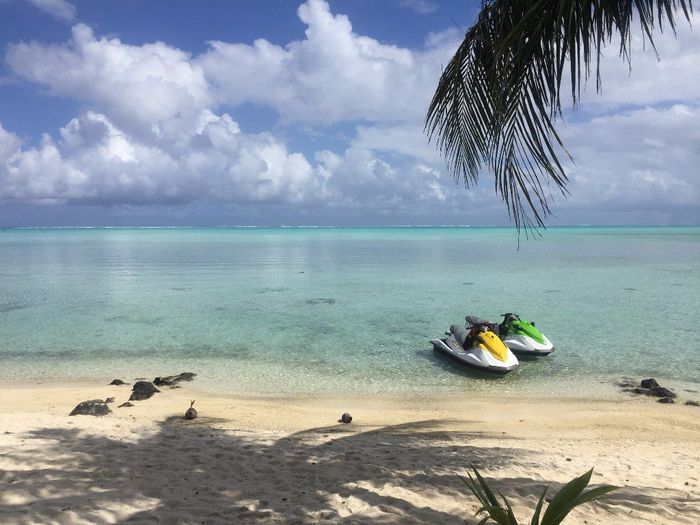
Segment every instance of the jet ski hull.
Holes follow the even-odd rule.
[[[542,334],[543,342],[541,343],[526,335],[519,334],[517,335],[510,335],[503,337],[503,343],[514,353],[518,355],[547,356],[554,351],[554,347],[547,337]]]
[[[434,350],[444,354],[463,365],[478,370],[495,374],[503,375],[515,369],[519,366],[517,359],[513,358],[504,363],[493,363],[493,358],[489,358],[486,352],[480,349],[472,348],[465,350],[461,348],[454,348],[448,344],[448,339],[435,339],[431,341],[433,345]]]

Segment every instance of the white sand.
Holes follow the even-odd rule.
[[[593,484],[609,483],[623,487],[601,503],[588,504],[573,513],[565,524],[699,524],[700,516],[700,407],[659,404],[650,399],[631,399],[622,394],[615,401],[543,401],[508,398],[468,400],[454,399],[447,404],[433,400],[404,402],[388,399],[240,399],[208,397],[196,391],[196,382],[177,390],[166,390],[132,408],[116,408],[129,396],[129,387],[27,387],[5,385],[0,390],[0,524],[58,523],[63,524],[114,523],[293,523],[476,524],[473,514],[479,506],[459,478],[472,463],[510,499],[520,520],[528,523],[537,498],[550,480],[552,493],[568,480],[595,466]],[[67,415],[80,400],[116,396],[112,414],[101,418]],[[180,418],[193,398],[200,417],[191,423]],[[335,423],[345,410],[355,417],[351,425]]]

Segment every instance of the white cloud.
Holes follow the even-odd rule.
[[[322,0],[308,0],[297,12],[307,26],[305,39],[280,46],[259,39],[252,45],[216,41],[198,58],[162,42],[135,46],[114,38],[98,37],[84,24],[75,25],[70,41],[56,46],[22,42],[8,47],[5,62],[23,80],[45,87],[50,93],[79,100],[82,113],[32,147],[0,125],[0,200],[110,204],[137,204],[194,202],[263,203],[322,209],[331,217],[336,210],[362,210],[399,216],[447,214],[457,223],[463,215],[472,222],[489,223],[505,214],[487,175],[478,189],[466,190],[445,171],[443,161],[422,133],[425,111],[443,65],[460,41],[453,29],[427,36],[424,49],[409,50],[354,33],[347,16],[333,14]],[[666,35],[658,40],[662,63],[636,53],[631,81],[624,66],[612,59],[604,62],[604,94],[600,99],[588,92],[583,106],[619,111],[619,104],[658,105],[669,100],[684,100],[684,104],[601,116],[561,128],[564,140],[577,162],[570,169],[572,198],[558,201],[557,211],[582,210],[595,216],[602,210],[651,210],[672,214],[674,208],[699,207],[700,197],[696,165],[700,165],[700,132],[697,88],[700,39],[679,25],[679,44]],[[331,153],[322,143],[316,152],[293,152],[277,131],[293,135],[302,124],[323,137],[327,125],[342,123],[354,131]],[[282,125],[267,133],[249,134],[226,112],[246,102],[270,107],[281,117]]]
[[[158,191],[169,190],[158,182],[175,167],[171,159],[158,150],[134,143],[110,123],[104,115],[88,112],[60,130],[61,139],[58,143],[46,134],[38,147],[22,150],[9,159],[0,170],[1,189],[0,196],[19,200],[42,201],[113,202],[126,197],[136,202],[150,202]]]
[[[451,28],[436,32],[431,32],[426,36],[425,41],[426,48],[431,49],[439,49],[441,55],[443,53],[442,49],[446,49],[454,52],[461,43],[464,37],[464,31],[456,27],[449,27]],[[448,59],[450,58],[449,54],[445,57]]]
[[[7,162],[12,155],[18,151],[21,145],[21,139],[15,134],[5,130],[0,122],[0,165],[5,162]]]
[[[82,23],[73,27],[71,41],[65,45],[48,46],[33,42],[9,45],[6,60],[15,73],[28,81],[46,86],[55,94],[77,98],[101,111],[106,113],[123,127],[147,131],[152,124],[174,119],[182,120],[194,117],[211,103],[207,80],[199,67],[191,62],[189,54],[160,42],[138,46],[125,45],[118,39],[96,38],[90,28]]]
[[[314,165],[301,154],[290,152],[285,145],[268,133],[257,135],[245,135],[228,115],[202,114],[200,127],[175,152],[162,150],[155,143],[147,144],[117,128],[105,115],[88,111],[61,128],[58,141],[46,135],[38,147],[22,149],[18,138],[0,126],[0,198],[33,202],[66,202],[100,204],[161,204],[198,201],[215,201],[245,203],[263,202],[345,209],[370,209],[374,212],[409,211],[422,202],[445,202],[452,193],[462,201],[463,191],[453,192],[455,183],[441,171],[425,163],[391,165],[367,149],[352,147],[340,155],[327,151],[316,153]]]
[[[66,0],[28,0],[32,5],[56,18],[67,22],[71,22],[75,19],[76,13],[76,7],[71,3]]]
[[[422,126],[410,124],[384,125],[379,124],[372,126],[357,126],[356,134],[352,141],[353,147],[402,155],[433,165],[443,165],[439,152],[434,145],[428,143]]]
[[[299,17],[308,24],[307,39],[281,48],[259,39],[254,46],[218,43],[197,59],[162,42],[133,47],[115,38],[96,37],[90,28],[80,23],[73,28],[71,41],[63,45],[17,44],[8,47],[7,64],[24,79],[47,87],[53,94],[78,98],[88,109],[60,129],[55,140],[47,134],[38,147],[21,149],[14,139],[5,141],[15,153],[0,166],[1,197],[23,200],[137,204],[203,200],[239,202],[267,202],[348,207],[374,206],[385,209],[423,200],[428,196],[444,199],[440,172],[427,164],[438,159],[428,146],[417,155],[423,134],[413,125],[359,129],[357,143],[340,156],[320,152],[314,165],[301,153],[291,152],[283,142],[270,133],[246,135],[227,113],[217,114],[217,100],[211,92],[222,89],[227,103],[259,102],[273,106],[286,118],[309,122],[338,122],[348,118],[407,119],[402,107],[410,105],[413,116],[422,114],[423,107],[415,101],[417,83],[428,66],[417,64],[415,53],[352,33],[350,22],[344,15],[332,15],[326,3],[313,0],[299,7]],[[415,156],[424,162],[385,162],[371,151]],[[405,147],[391,147],[391,139],[400,140]],[[425,54],[445,52],[432,47]],[[395,86],[405,81],[403,91]]]
[[[430,14],[436,12],[440,6],[437,2],[430,0],[399,0],[399,5],[400,5],[416,12],[419,14]]]
[[[670,211],[674,209],[693,208],[700,212],[700,180],[698,168],[700,164],[700,106],[677,105],[666,109],[647,108],[620,114],[595,118],[588,122],[572,125],[564,131],[563,138],[571,148],[576,163],[569,168],[571,197],[560,203],[560,209],[583,209],[593,212],[604,210]]]
[[[383,160],[370,150],[353,146],[340,155],[325,151],[317,153],[316,159],[320,166],[319,170],[327,176],[330,193],[328,199],[332,207],[347,208],[360,208],[385,212],[393,211],[404,213],[417,211],[417,206],[425,207],[423,211],[429,210],[431,206],[441,206],[445,212],[463,211],[467,200],[474,202],[491,203],[495,197],[472,191],[466,192],[455,183],[453,179],[442,170],[421,162],[397,163],[391,164]]]
[[[118,129],[105,115],[90,111],[71,121],[60,130],[60,140],[56,142],[46,134],[38,147],[20,150],[17,138],[0,127],[0,197],[26,201],[52,201],[107,204],[134,204],[186,202],[204,199],[241,202],[256,201],[272,201],[292,203],[311,201],[324,196],[323,179],[301,154],[289,152],[285,146],[269,134],[243,135],[236,124],[228,115],[217,116],[211,113],[202,115],[202,127],[190,135],[189,142],[176,152],[166,151],[155,144],[144,143]]]
[[[299,17],[307,26],[305,40],[292,42],[283,48],[264,40],[256,40],[252,46],[215,41],[210,43],[211,49],[196,59],[212,83],[219,102],[234,105],[248,101],[270,106],[287,120],[325,124],[348,120],[387,121],[401,121],[422,119],[440,71],[441,60],[445,61],[450,52],[444,46],[419,53],[397,46],[383,44],[372,38],[355,34],[347,16],[331,14],[328,4],[320,0],[310,0],[298,8]]]

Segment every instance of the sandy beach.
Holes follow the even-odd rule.
[[[619,399],[599,401],[518,399],[514,397],[440,400],[273,398],[264,399],[215,397],[198,392],[195,384],[160,393],[129,408],[116,408],[129,397],[129,386],[42,386],[5,384],[0,390],[0,524],[58,523],[63,524],[112,523],[455,523],[475,523],[476,501],[459,478],[473,464],[514,503],[517,517],[528,521],[540,493],[550,480],[552,493],[563,483],[595,466],[592,484],[612,484],[623,487],[604,500],[578,508],[565,523],[612,524],[695,524],[700,522],[700,409],[692,406],[662,405],[649,399],[632,399],[621,393]],[[112,414],[102,417],[67,415],[79,401],[116,396]],[[181,417],[192,398],[200,416],[192,422]],[[355,420],[347,425],[336,422],[343,412],[350,412]]]

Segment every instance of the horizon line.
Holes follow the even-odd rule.
[[[386,224],[384,225],[256,225],[163,225],[158,226],[142,225],[104,225],[100,226],[88,225],[50,226],[46,225],[38,226],[0,226],[0,230],[38,230],[61,229],[281,229],[379,229],[383,228],[408,229],[412,228],[419,229],[441,228],[446,229],[452,228],[459,229],[512,229],[518,231],[514,225],[473,224]],[[560,228],[647,228],[680,227],[698,227],[700,224],[566,224],[564,225],[552,225],[533,229],[534,232]]]

